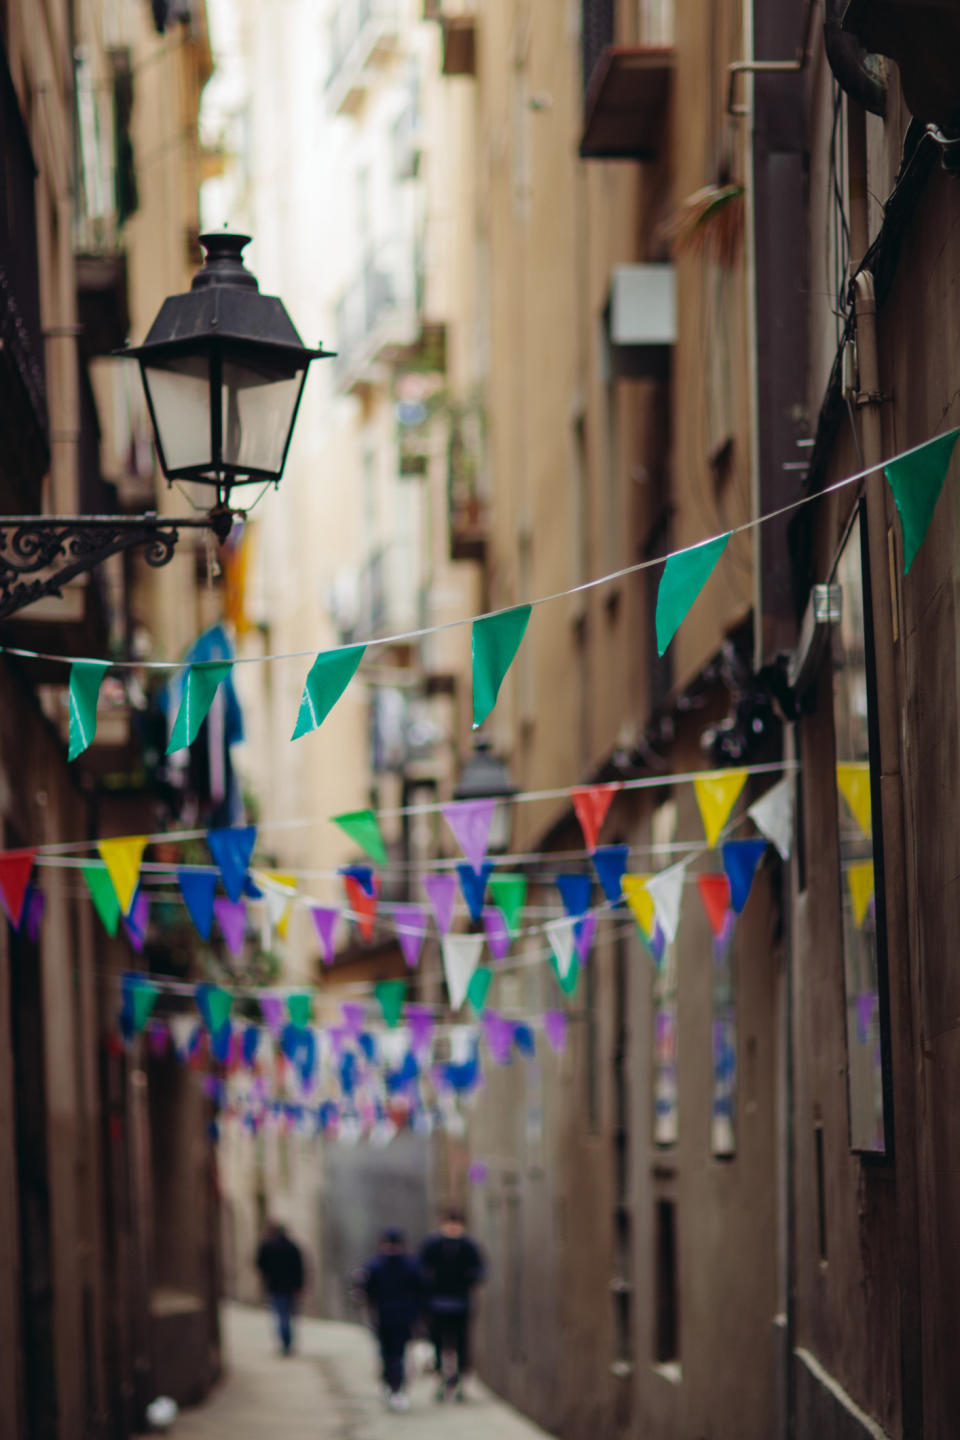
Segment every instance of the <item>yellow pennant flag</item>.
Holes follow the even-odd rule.
[[[149,837],[140,835],[98,841],[98,850],[106,868],[123,915],[129,913],[138,884],[143,853]]]
[[[858,930],[863,925],[870,900],[874,893],[875,884],[873,860],[868,860],[851,865],[847,871],[847,880],[850,892],[854,920]]]
[[[625,899],[644,935],[649,938],[653,935],[656,927],[656,914],[654,901],[647,889],[647,882],[653,877],[649,875],[641,875],[623,874],[621,881],[622,891]]]
[[[838,789],[845,800],[863,836],[868,839],[872,838],[872,812],[869,761],[838,763],[836,768]]]
[[[708,846],[715,845],[742,790],[747,778],[747,770],[731,770],[722,774],[694,779],[694,786]]]
[[[286,938],[297,889],[297,875],[270,871],[263,873],[263,879],[268,885],[267,905],[271,926],[282,940]]]

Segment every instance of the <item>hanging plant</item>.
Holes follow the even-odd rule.
[[[666,237],[671,244],[674,255],[692,255],[730,268],[734,265],[739,255],[743,237],[745,209],[745,188],[741,183],[727,179],[703,187],[685,199],[664,228]]]

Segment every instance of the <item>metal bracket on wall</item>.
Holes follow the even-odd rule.
[[[806,5],[802,46],[793,60],[782,61],[766,60],[746,60],[732,63],[727,66],[728,78],[727,113],[732,116],[749,116],[750,108],[747,104],[735,104],[737,77],[742,74],[799,73],[805,69],[810,53],[812,21],[815,8],[814,0],[806,0]]]

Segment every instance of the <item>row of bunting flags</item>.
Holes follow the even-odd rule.
[[[927,531],[960,431],[956,428],[886,463],[884,469],[902,522],[904,574],[908,572]],[[532,604],[524,604],[466,621],[472,625],[473,725],[478,728],[493,710],[503,681],[521,645],[532,613]],[[730,531],[666,556],[657,594],[655,624],[658,652],[662,656],[713,573],[735,531]],[[307,674],[292,739],[297,739],[319,728],[344,693],[365,655],[365,643],[320,651]],[[169,737],[168,754],[192,745],[221,684],[231,674],[232,659],[194,661],[182,667],[179,704]],[[95,736],[100,686],[111,662],[80,658],[71,663],[69,686],[69,759],[76,759],[89,745]]]

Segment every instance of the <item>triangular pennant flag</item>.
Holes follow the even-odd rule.
[[[343,878],[348,902],[353,918],[361,937],[367,944],[373,940],[379,886],[379,880],[375,877],[370,878],[374,893],[369,893],[363,882],[354,874],[344,873]]]
[[[730,538],[730,532],[668,556],[659,584],[656,608],[656,629],[658,653],[661,657],[712,573]]]
[[[524,874],[502,873],[490,876],[487,887],[492,905],[501,911],[511,936],[516,937],[520,930],[519,921],[526,903],[527,879]]]
[[[398,941],[408,969],[415,969],[418,965],[422,944],[427,930],[427,915],[423,908],[415,904],[399,903],[393,906],[393,918]]]
[[[210,829],[205,838],[212,857],[219,870],[225,890],[232,901],[239,901],[244,889],[244,884],[256,841],[257,831],[255,826]]]
[[[466,999],[470,980],[479,962],[485,938],[480,935],[447,934],[442,937],[441,943],[444,971],[451,1009],[458,1012]]]
[[[401,979],[390,979],[377,982],[374,986],[374,994],[380,1006],[384,1021],[390,1030],[396,1028],[401,1018],[407,991],[407,982]]]
[[[179,706],[167,747],[167,755],[192,745],[210,708],[219,686],[231,671],[234,662],[220,660],[192,663],[187,668]]]
[[[341,1014],[346,1034],[352,1039],[356,1040],[360,1034],[365,1018],[365,1006],[358,1002],[342,1002],[341,1007]]]
[[[317,657],[307,675],[295,729],[291,738],[296,739],[318,728],[342,695],[357,669],[363,657],[365,646],[361,645],[322,652]]]
[[[906,575],[924,539],[949,466],[960,429],[953,429],[885,466],[885,475],[890,486],[901,521],[904,549],[903,570]]]
[[[446,873],[432,875],[427,875],[422,878],[422,883],[433,913],[437,928],[441,935],[446,934],[451,927],[458,883],[454,875]]]
[[[523,605],[474,621],[472,628],[473,717],[473,729],[478,728],[494,708],[502,681],[516,654],[525,632],[531,613],[531,605]]]
[[[253,1069],[256,1061],[258,1051],[260,1047],[262,1032],[260,1027],[255,1024],[248,1024],[244,1029],[241,1042],[241,1056],[242,1062],[246,1068]]]
[[[533,1029],[529,1023],[512,1021],[513,1041],[518,1052],[528,1059],[534,1058],[536,1053],[536,1047]]]
[[[724,827],[746,781],[748,772],[744,768],[716,775],[696,777],[694,787],[708,846],[714,846]]]
[[[766,851],[768,842],[765,838],[726,841],[721,848],[724,869],[729,883],[731,908],[737,915],[743,911],[750,892],[755,872]]]
[[[297,875],[270,871],[258,875],[262,895],[265,901],[267,922],[270,933],[275,932],[280,939],[286,938],[297,890]]]
[[[287,1021],[286,1007],[283,998],[279,995],[262,990],[257,997],[264,1021],[271,1035],[276,1038],[280,1035]]]
[[[229,1018],[233,998],[229,991],[208,982],[202,982],[196,986],[195,993],[196,1002],[204,1023],[211,1035],[217,1034]]]
[[[321,957],[324,964],[329,965],[334,962],[335,954],[335,935],[340,913],[338,908],[310,905],[310,911],[321,948]]]
[[[789,859],[792,846],[794,811],[794,782],[789,776],[781,780],[749,807],[747,814],[769,842],[773,844],[784,861]]]
[[[578,917],[586,913],[590,906],[593,884],[592,878],[588,875],[580,874],[559,874],[554,877],[554,882],[560,894],[566,914]]]
[[[488,994],[492,980],[492,972],[486,966],[478,966],[470,978],[467,989],[467,999],[478,1018],[484,1014]]]
[[[45,907],[45,896],[43,892],[29,885],[24,903],[23,926],[27,937],[32,944],[36,944],[39,936],[39,930]]]
[[[194,1049],[200,1025],[193,1015],[187,1014],[178,1014],[171,1017],[168,1022],[168,1027],[176,1056],[182,1063],[186,1061]]]
[[[545,933],[556,961],[561,979],[565,980],[568,976],[571,968],[576,962],[574,927],[574,918],[567,916],[545,923]]]
[[[657,919],[667,942],[671,943],[675,940],[679,922],[679,916],[686,870],[688,861],[684,860],[653,876],[647,883],[647,889],[654,901]]]
[[[159,992],[158,988],[142,975],[134,973],[126,973],[122,978],[122,1001],[121,1024],[125,1034],[132,1038],[144,1029],[151,1015]]]
[[[582,965],[588,958],[593,942],[597,925],[597,915],[593,911],[579,919],[574,927],[575,948],[577,956]]]
[[[213,920],[213,908],[216,885],[216,875],[183,867],[177,871],[177,879],[181,894],[189,914],[201,938],[209,941]]]
[[[27,888],[33,868],[36,854],[36,848],[0,852],[0,889],[12,924],[15,930],[19,930],[23,917]]]
[[[511,941],[506,919],[502,911],[497,906],[485,906],[482,912],[484,931],[489,949],[494,960],[498,961],[503,959],[509,951]]]
[[[581,827],[587,849],[592,852],[597,848],[598,835],[608,812],[615,793],[622,787],[618,784],[573,788],[571,793],[574,809]]]
[[[868,907],[875,888],[874,864],[872,859],[849,865],[846,873],[852,904],[854,922],[858,929],[862,927],[867,914]]]
[[[562,1053],[565,1047],[567,1031],[567,1018],[564,1011],[546,1011],[542,1018],[544,1035],[551,1049],[556,1053]]]
[[[645,936],[652,935],[656,922],[656,910],[653,898],[648,889],[648,883],[653,877],[649,875],[623,874],[621,878],[622,893],[640,929]]]
[[[124,918],[124,927],[134,949],[138,954],[142,951],[146,936],[149,914],[149,896],[140,888],[134,898],[129,915]]]
[[[492,821],[497,802],[493,797],[449,804],[443,807],[442,813],[465,857],[475,871],[479,871],[486,855]]]
[[[622,887],[621,883],[629,857],[629,848],[625,843],[596,848],[591,857],[597,876],[608,902],[615,905],[622,900]]]
[[[467,863],[459,863],[456,868],[462,893],[472,921],[475,923],[480,920],[483,911],[486,888],[489,877],[494,867],[492,862],[485,862],[478,873]]]
[[[377,863],[383,865],[387,863],[387,855],[376,814],[371,810],[352,811],[331,817],[332,821],[336,824],[367,854]]]
[[[291,1025],[300,1029],[304,1029],[310,1024],[312,1012],[312,995],[308,992],[294,992],[287,995],[287,1010]]]
[[[116,936],[120,916],[120,908],[113,885],[105,868],[97,864],[81,865],[81,870],[98,914],[109,935]]]
[[[659,924],[655,924],[653,935],[644,938],[644,942],[656,966],[659,966],[662,959],[666,943],[664,934]]]
[[[111,880],[122,914],[126,915],[129,911],[138,885],[143,852],[148,841],[147,836],[131,836],[99,841],[97,847]]]
[[[410,1044],[412,1052],[416,1055],[421,1056],[428,1051],[433,1039],[435,1028],[435,1021],[432,1013],[428,1007],[421,1005],[409,1005],[406,1011],[406,1019],[410,1033]]]
[[[561,989],[565,996],[569,998],[575,994],[579,982],[580,968],[579,961],[575,958],[566,974],[561,973],[561,969],[555,954],[550,955],[550,965]]]
[[[349,877],[356,881],[366,896],[371,897],[377,895],[379,882],[375,880],[373,868],[365,865],[340,866],[339,872],[345,879]]]
[[[719,964],[725,961],[731,946],[736,924],[736,914],[731,907],[726,913],[719,929],[715,934],[713,944],[714,961]]]
[[[73,761],[92,743],[96,731],[98,698],[103,678],[110,667],[109,662],[81,660],[71,664],[69,683],[69,727],[68,760]]]
[[[487,1009],[483,1017],[483,1033],[488,1050],[495,1063],[502,1066],[511,1062],[514,1039],[514,1024],[496,1011]],[[474,978],[481,973],[476,971]]]
[[[878,1005],[878,996],[876,992],[860,992],[855,999],[857,1040],[862,1044],[866,1044]]]
[[[166,1021],[155,1018],[149,1020],[146,1029],[150,1053],[156,1058],[164,1058],[171,1038]]]
[[[233,901],[223,897],[216,897],[214,901],[214,912],[217,923],[229,951],[235,959],[242,954],[246,932],[246,904],[244,900]]]
[[[868,839],[872,838],[872,805],[869,761],[860,762],[842,762],[837,764],[836,771],[838,789],[846,802],[863,836]]]
[[[723,929],[726,916],[730,908],[731,890],[726,874],[715,873],[698,875],[697,884],[708,920],[714,935],[718,936]]]

